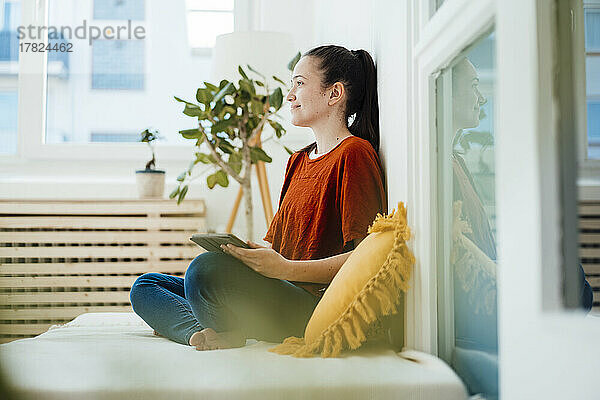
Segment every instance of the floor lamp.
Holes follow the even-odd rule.
[[[269,32],[251,31],[249,32],[235,32],[218,36],[215,44],[212,67],[212,79],[217,82],[223,79],[235,82],[239,80],[238,66],[242,66],[247,71],[246,65],[250,65],[254,69],[268,77],[276,76],[284,80],[289,79],[290,73],[287,69],[287,64],[295,53],[291,35],[277,32]],[[267,228],[273,218],[273,210],[264,162],[256,162],[255,167]],[[240,186],[225,231],[231,233],[243,194],[243,190]],[[261,146],[260,132],[250,143],[254,146]],[[275,87],[279,84],[270,77],[268,81],[270,87]],[[257,87],[257,91],[262,88]]]

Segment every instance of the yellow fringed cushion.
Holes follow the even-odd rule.
[[[367,338],[366,333],[374,322],[382,316],[397,312],[400,290],[406,291],[412,267],[415,261],[413,255],[406,245],[406,241],[410,238],[410,231],[407,226],[406,211],[403,203],[399,203],[397,214],[394,210],[387,216],[378,215],[368,231],[369,235],[355,249],[337,273],[315,309],[307,325],[304,338],[289,337],[281,344],[268,350],[280,354],[287,354],[299,357],[311,357],[318,354],[324,357],[337,357],[343,349],[357,349]]]

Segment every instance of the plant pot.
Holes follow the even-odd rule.
[[[148,169],[146,170],[136,170],[136,180],[139,198],[163,198],[164,194],[165,180],[165,170],[152,170]]]

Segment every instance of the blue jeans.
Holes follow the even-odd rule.
[[[184,278],[158,273],[147,273],[139,277],[132,286],[130,293],[130,300],[134,311],[151,327],[158,333],[176,342],[187,345],[192,334],[204,328],[213,328],[216,332],[239,331],[244,337],[271,342],[280,342],[288,336],[303,336],[305,327],[319,299],[304,289],[284,280],[269,278],[258,273],[233,257],[219,252],[206,252],[196,257],[189,266]]]

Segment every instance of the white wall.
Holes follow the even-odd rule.
[[[370,52],[377,66],[378,80],[378,91],[380,111],[380,131],[381,137],[380,156],[386,172],[389,210],[396,208],[398,201],[406,201],[408,188],[406,176],[408,155],[407,150],[407,131],[410,121],[410,87],[408,53],[411,43],[397,38],[409,38],[406,25],[398,23],[406,11],[406,3],[391,1],[384,2],[371,0],[365,1],[354,0],[348,1],[332,0],[315,4],[315,43],[320,44],[337,44],[352,49],[364,49]]]

